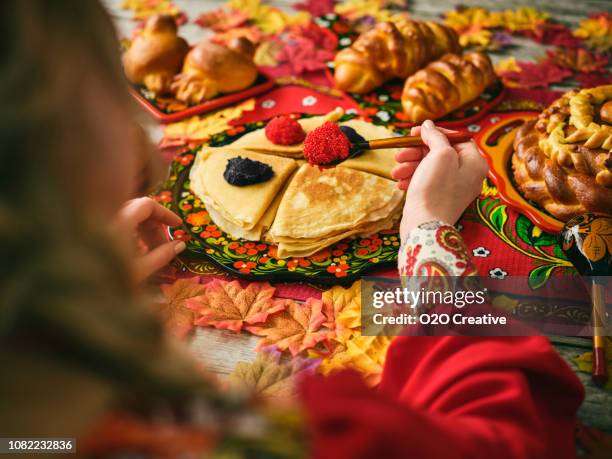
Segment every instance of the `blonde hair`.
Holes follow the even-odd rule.
[[[60,421],[73,415],[69,401],[78,394],[54,392],[63,389],[55,387],[49,397],[65,401],[66,410],[55,413],[57,422],[37,418],[36,397],[45,398],[45,393],[25,393],[18,381],[47,377],[48,373],[36,375],[36,365],[28,366],[25,362],[45,361],[52,368],[71,368],[73,373],[87,375],[113,395],[107,402],[137,395],[143,400],[158,397],[182,397],[205,384],[194,371],[192,361],[169,345],[156,318],[136,301],[126,261],[101,227],[102,222],[92,220],[83,190],[105,152],[96,146],[91,117],[86,114],[93,109],[74,95],[76,88],[84,84],[85,74],[93,72],[112,96],[127,107],[131,105],[120,65],[119,46],[110,18],[98,1],[13,0],[0,2],[0,22],[3,29],[0,58],[0,215],[0,360],[16,362],[34,372],[30,377],[7,371],[1,382],[0,432],[26,435],[49,434]],[[81,418],[78,429],[86,429],[92,419]],[[29,404],[18,408],[18,401],[30,400]]]

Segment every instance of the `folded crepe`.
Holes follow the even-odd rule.
[[[221,147],[217,148],[202,148],[198,153],[190,174],[190,185],[192,190],[204,203],[213,221],[224,231],[234,236],[254,240],[260,240],[263,231],[271,225],[282,196],[280,192],[288,179],[297,167],[297,162],[292,159],[268,155],[232,147]],[[237,186],[227,183],[223,175],[229,160],[238,156],[266,163],[272,167],[274,174],[271,179],[264,182],[243,186]]]
[[[275,219],[266,236],[267,241],[278,244],[278,253],[281,258],[292,256],[308,256],[344,238],[359,234],[369,234],[385,229],[391,228],[399,216],[403,195],[393,181],[366,172],[345,168],[336,168],[322,169],[304,164],[297,171],[287,187],[277,211]]]
[[[293,145],[278,145],[273,143],[266,137],[264,128],[262,128],[244,135],[230,145],[234,147],[239,147],[258,152],[298,158],[303,157],[303,142]],[[336,121],[342,117],[344,113],[343,109],[339,107],[325,115],[300,119],[298,122],[307,134],[323,124],[327,121]]]
[[[377,232],[393,228],[400,219],[402,206],[400,202],[396,209],[386,218],[376,222],[372,222],[366,225],[341,233],[333,235],[315,242],[304,242],[300,239],[287,242],[282,242],[278,243],[278,249],[277,253],[279,258],[300,257],[304,257],[312,255],[329,246],[349,237],[367,237]]]
[[[367,172],[391,179],[391,171],[396,164],[394,154],[402,149],[396,148],[389,148],[391,149],[369,150],[363,152],[360,156],[346,160],[337,165],[340,167],[346,167]],[[393,137],[397,135],[392,131],[382,126],[378,126],[362,120],[353,119],[339,124],[347,126],[352,128],[366,140],[372,140]]]

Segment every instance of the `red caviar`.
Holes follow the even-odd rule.
[[[305,139],[306,135],[301,125],[294,119],[288,116],[278,116],[269,121],[265,129],[265,136],[273,143],[279,145],[292,145],[301,143]]]
[[[310,164],[323,165],[331,163],[335,161],[344,159],[348,157],[351,144],[349,140],[336,123],[328,121],[321,126],[309,133],[304,142],[304,155]]]

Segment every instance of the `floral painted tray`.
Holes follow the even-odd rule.
[[[214,223],[203,204],[189,189],[189,172],[198,149],[196,149],[177,155],[171,164],[169,175],[159,191],[153,196],[156,200],[180,215],[184,222],[182,226],[169,228],[169,238],[185,240],[191,256],[202,257],[212,261],[232,274],[254,280],[297,281],[315,281],[319,284],[335,284],[352,282],[373,269],[395,265],[400,244],[397,230],[382,231],[369,237],[343,240],[309,257],[282,259],[277,258],[277,247],[261,242],[248,241],[234,237],[224,232]],[[220,146],[231,142],[246,133],[264,126],[264,122],[256,122],[237,127],[228,132],[212,136],[209,146]]]
[[[558,233],[563,226],[563,222],[555,218],[533,202],[524,198],[519,191],[512,178],[511,158],[513,151],[513,143],[516,131],[524,122],[536,116],[538,113],[528,112],[516,112],[505,114],[500,114],[500,120],[496,123],[481,131],[477,137],[489,165],[489,176],[495,184],[499,192],[500,197],[506,204],[515,209],[527,217],[540,228],[551,233]]]
[[[267,91],[275,85],[274,81],[260,74],[255,82],[249,87],[241,91],[233,93],[220,95],[212,99],[199,104],[191,105],[186,104],[171,97],[164,97],[156,96],[145,88],[140,86],[131,86],[130,91],[134,97],[144,109],[157,119],[163,123],[175,122],[191,116],[204,113],[226,106]]]
[[[400,80],[394,80],[386,83],[367,94],[360,95],[351,93],[350,96],[357,102],[366,118],[375,124],[392,125],[399,127],[409,127],[415,125],[406,120],[401,103],[401,96],[404,82]],[[501,81],[497,80],[494,84],[487,88],[479,97],[437,121],[439,125],[450,128],[457,127],[463,127],[479,120],[492,110],[505,96],[505,88]],[[338,38],[338,50],[348,47],[359,35],[358,31],[351,29],[347,22],[339,16],[333,14],[315,19],[317,24],[332,31]],[[333,82],[333,61],[327,63],[330,78]]]

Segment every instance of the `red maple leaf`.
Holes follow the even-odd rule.
[[[582,88],[590,88],[598,86],[606,85],[610,84],[612,78],[610,74],[606,74],[598,73],[590,72],[592,73],[580,73],[576,74],[574,78],[579,82]]]
[[[539,24],[532,30],[528,30],[524,31],[524,34],[535,41],[543,44],[556,46],[564,48],[578,48],[581,44],[581,40],[574,36],[571,30],[565,25],[550,21],[546,21]]]
[[[292,75],[299,75],[307,71],[319,70],[326,67],[326,62],[332,60],[335,54],[334,51],[338,44],[337,36],[328,30],[310,22],[308,25],[300,25],[292,27],[287,34],[279,38],[282,47],[276,57],[279,63],[284,63],[290,65]]]
[[[538,63],[517,61],[520,71],[511,71],[502,73],[503,78],[509,82],[512,86],[524,88],[546,88],[552,84],[560,82],[572,75],[571,71],[567,69],[559,67],[551,59],[547,59]]]
[[[293,5],[294,9],[306,11],[310,13],[314,17],[322,16],[330,13],[334,13],[334,9],[336,1],[334,0],[306,0],[306,1]]]

